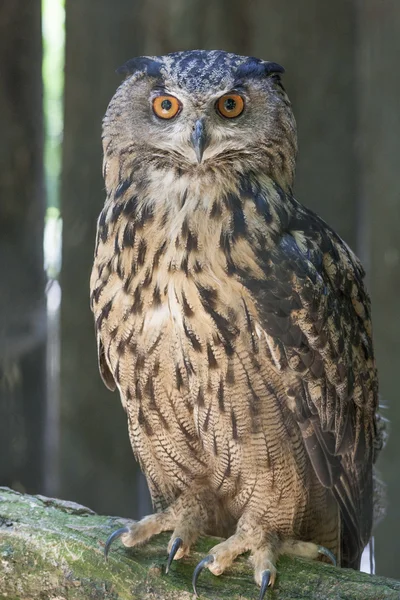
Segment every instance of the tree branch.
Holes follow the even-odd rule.
[[[55,600],[131,600],[136,599],[189,600],[193,598],[191,579],[193,568],[215,543],[215,539],[201,538],[190,557],[173,563],[169,575],[165,576],[166,550],[169,534],[160,535],[141,547],[127,550],[118,542],[111,548],[108,564],[103,559],[104,542],[110,533],[128,521],[120,518],[99,516],[89,509],[74,503],[37,496],[22,495],[6,488],[0,488],[0,599],[15,600],[50,599]],[[279,577],[273,592],[268,592],[268,600],[326,600],[380,600],[398,600],[400,596],[400,582],[343,569],[337,569],[326,564],[285,557],[278,562]],[[252,600],[257,598],[258,591],[252,577],[252,570],[245,558],[239,558],[228,574],[216,577],[205,571],[198,582],[202,599]]]

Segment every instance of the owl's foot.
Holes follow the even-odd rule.
[[[208,522],[208,511],[204,508],[204,504],[199,497],[190,497],[183,503],[179,503],[178,507],[173,510],[176,517],[174,530],[168,545],[168,550],[169,554],[166,567],[166,573],[168,573],[171,564],[173,560],[178,560],[189,554],[191,547],[204,530]]]
[[[277,571],[275,564],[280,554],[286,554],[313,559],[317,558],[322,555],[326,557],[336,566],[336,560],[331,551],[324,547],[310,542],[305,542],[289,539],[281,541],[275,536],[271,536],[264,542],[259,543],[260,537],[253,535],[246,535],[242,533],[237,533],[225,541],[212,548],[209,554],[199,562],[194,571],[192,581],[194,592],[197,597],[197,579],[204,568],[208,568],[214,575],[220,575],[232,564],[236,557],[251,549],[251,557],[254,567],[254,579],[260,587],[259,600],[263,600],[268,587],[273,587],[276,579]]]
[[[279,553],[294,556],[315,560],[321,556],[325,557],[336,567],[336,559],[333,553],[328,549],[323,546],[310,542],[304,542],[291,539],[287,539],[282,542]]]
[[[197,581],[202,569],[207,568],[215,575],[220,575],[231,565],[237,556],[249,550],[252,550],[252,559],[254,563],[254,577],[257,584],[261,587],[259,599],[263,599],[268,586],[273,586],[275,581],[277,571],[275,565],[275,559],[277,555],[275,541],[258,548],[254,550],[254,538],[239,533],[232,536],[225,541],[217,545],[211,549],[209,555],[204,558],[196,567],[194,572],[192,581],[194,592],[197,597]]]
[[[117,530],[110,535],[106,542],[104,552],[106,560],[111,544],[119,537],[124,546],[133,547],[145,542],[155,535],[168,530],[174,530],[167,548],[169,554],[166,567],[166,574],[173,560],[181,558],[189,553],[191,545],[195,542],[198,536],[202,534],[208,521],[208,515],[199,496],[182,496],[165,511],[145,517],[139,521]]]
[[[105,545],[104,552],[105,558],[107,559],[111,544],[117,539],[120,538],[124,546],[131,547],[138,545],[148,540],[155,535],[167,530],[173,529],[175,524],[174,519],[169,510],[160,513],[151,515],[145,517],[138,522],[134,522],[127,526],[119,529],[112,533],[108,538]]]

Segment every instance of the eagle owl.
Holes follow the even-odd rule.
[[[115,532],[106,543],[106,554],[112,541],[120,536],[124,546],[133,546],[163,531],[172,530],[167,566],[188,553],[199,534],[212,534],[224,537],[194,569],[194,586],[203,567],[219,576],[239,554],[250,551],[261,599],[276,577],[276,561],[281,553],[335,561],[342,566],[359,568],[361,554],[371,535],[373,500],[373,464],[381,444],[377,423],[378,384],[371,336],[370,303],[363,282],[364,271],[352,251],[324,221],[296,201],[292,194],[297,145],[295,120],[281,80],[283,68],[275,63],[218,51],[192,51],[132,59],[121,70],[127,75],[109,104],[103,123],[104,174],[107,198],[99,218],[91,290],[101,376],[110,390],[118,389],[127,417],[131,445],[147,480],[156,513]]]

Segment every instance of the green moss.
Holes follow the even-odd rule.
[[[118,541],[112,547],[107,564],[103,557],[104,543],[110,533],[125,523],[122,519],[98,516],[88,509],[75,504],[41,497],[25,496],[0,487],[0,599],[45,600],[52,598],[59,600],[143,600],[147,599],[186,600],[193,598],[191,580],[194,567],[216,542],[215,538],[200,538],[190,557],[173,563],[168,576],[164,573],[169,534],[163,534],[152,539],[150,543],[135,549],[125,549]],[[279,576],[274,590],[268,592],[268,600],[400,600],[400,583],[393,581],[305,560],[283,557],[278,564]],[[230,571],[216,578],[207,569],[202,573],[198,586],[202,599],[250,600],[257,598],[258,592],[253,580],[252,570],[246,557],[240,557]]]

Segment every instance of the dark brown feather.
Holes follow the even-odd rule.
[[[297,376],[299,382],[294,411],[304,437],[304,442],[312,464],[321,483],[331,489],[340,506],[343,517],[343,553],[345,566],[358,565],[364,547],[368,541],[372,525],[372,463],[374,459],[375,431],[370,417],[377,411],[378,399],[377,377],[372,347],[369,300],[363,284],[363,270],[356,258],[340,238],[315,214],[301,206],[281,190],[278,195],[286,208],[277,214],[286,214],[284,223],[279,222],[280,234],[278,243],[270,249],[253,246],[259,267],[266,273],[265,278],[252,276],[240,270],[241,281],[251,292],[256,301],[261,322],[267,334],[284,347],[285,360],[279,365],[283,376]],[[360,454],[360,439],[364,450]],[[264,205],[271,203],[266,196]],[[253,200],[260,206],[258,197]]]

